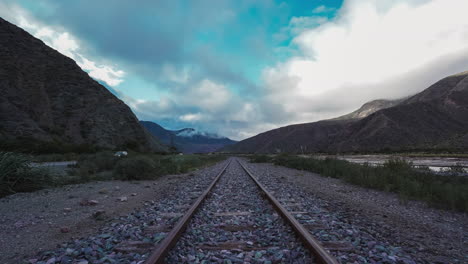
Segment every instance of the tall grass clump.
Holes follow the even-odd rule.
[[[34,168],[30,166],[30,160],[25,155],[9,152],[0,152],[0,197],[19,192],[29,192],[44,188],[53,184],[52,178],[46,170],[38,168]]]
[[[258,155],[253,155],[250,157],[250,161],[256,163],[265,163],[270,162],[274,159],[270,156],[266,155],[260,155],[256,154]]]
[[[80,181],[85,182],[91,180],[98,174],[102,172],[108,171],[112,171],[118,162],[119,158],[114,156],[113,152],[99,152],[99,153],[84,155],[79,158],[76,168],[76,174],[81,177]]]
[[[372,166],[368,164],[357,164],[342,160],[327,158],[323,160],[293,156],[284,155],[280,155],[271,160],[277,165],[303,170],[309,171],[330,177],[341,179],[352,184],[374,189],[391,192],[398,193],[402,199],[414,199],[424,201],[433,206],[438,208],[456,210],[464,212],[468,212],[468,177],[459,176],[455,173],[459,171],[454,168],[454,172],[444,175],[438,175],[428,170],[415,169],[412,164],[400,159],[393,159],[386,162],[382,165]]]
[[[161,156],[155,160],[162,174],[173,174],[186,173],[193,170],[201,167],[210,165],[225,159],[225,157],[218,155],[179,155]]]
[[[124,158],[118,161],[114,169],[114,175],[117,179],[124,180],[146,180],[154,178],[158,175],[157,168],[156,164],[154,160],[148,157],[142,156],[132,157]]]

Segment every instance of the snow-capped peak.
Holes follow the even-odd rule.
[[[177,131],[175,131],[175,133],[177,136],[186,137],[201,136],[210,138],[214,138],[218,139],[219,138],[224,138],[214,133],[210,133],[202,131],[197,130],[193,128],[185,128]]]

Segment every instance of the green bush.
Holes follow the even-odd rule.
[[[185,173],[203,166],[211,165],[226,158],[224,156],[216,155],[167,155],[145,154],[131,152],[127,157],[118,158],[114,156],[113,152],[102,152],[91,154],[70,154],[68,161],[72,157],[78,160],[77,164],[63,173],[60,177],[52,175],[47,170],[30,166],[30,159],[37,161],[48,161],[63,160],[60,155],[33,156],[7,152],[0,152],[0,197],[14,193],[32,191],[47,187],[57,186],[82,183],[91,181],[119,179],[124,180],[147,180],[154,179],[162,175],[171,174]]]
[[[250,161],[256,163],[267,163],[272,161],[273,160],[272,157],[265,155],[254,155],[250,157]]]
[[[197,155],[179,155],[159,156],[155,157],[155,161],[157,165],[160,174],[176,174],[185,173],[198,168],[216,163],[224,159],[225,157],[217,155]]]
[[[100,153],[84,155],[79,158],[76,167],[77,167],[76,171],[77,175],[81,177],[82,183],[93,179],[93,176],[101,172],[109,171],[113,170],[118,160],[118,158],[114,156],[112,152],[98,152]]]
[[[46,170],[32,167],[31,168],[29,159],[25,155],[9,152],[0,152],[0,197],[18,192],[28,192],[44,188],[53,184],[53,179]]]
[[[379,166],[371,166],[368,164],[361,165],[342,160],[328,158],[324,160],[283,155],[279,155],[272,160],[277,165],[314,172],[325,176],[342,179],[349,183],[369,188],[398,193],[402,199],[415,199],[428,202],[430,205],[439,208],[450,209],[468,212],[468,177],[455,176],[460,172],[459,168],[451,169],[452,175],[437,175],[427,169],[421,169],[413,168],[412,164],[400,159],[396,159],[390,160]]]
[[[152,179],[158,176],[157,171],[156,163],[151,158],[143,156],[132,157],[124,158],[118,161],[114,169],[114,175],[117,179],[126,180],[143,180]]]

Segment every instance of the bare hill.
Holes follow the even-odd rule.
[[[39,142],[69,145],[86,145],[112,149],[124,147],[131,147],[144,151],[166,151],[164,147],[141,126],[129,107],[94,80],[71,59],[59,53],[20,28],[0,18],[0,142],[2,147],[16,141],[23,143],[21,147],[27,149],[30,142]]]
[[[292,125],[268,131],[242,141],[234,145],[226,147],[222,151],[241,153],[264,153],[287,152],[297,153],[324,152],[334,153],[343,152],[405,151],[439,149],[462,150],[468,148],[468,72],[458,74],[444,78],[422,92],[404,100],[396,101],[374,101],[364,105],[361,109],[343,117],[311,123]]]

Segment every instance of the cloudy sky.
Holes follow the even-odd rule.
[[[392,99],[407,96],[422,90],[442,77],[468,69],[468,0],[300,0],[292,1],[270,0],[82,0],[0,0],[0,16],[26,30],[60,52],[72,58],[90,75],[127,103],[141,120],[151,120],[171,129],[190,127],[221,134],[236,139],[242,139],[276,127],[334,117],[350,112],[369,100],[384,98]]]

